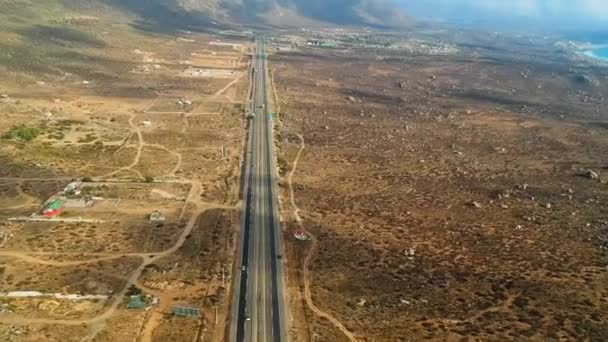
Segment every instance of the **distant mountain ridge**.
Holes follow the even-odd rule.
[[[406,17],[398,8],[392,0],[96,0],[118,7],[123,7],[139,13],[156,13],[157,21],[170,18],[164,18],[160,10],[164,9],[173,15],[182,15],[194,20],[198,19],[229,24],[251,24],[255,25],[264,24],[275,26],[301,26],[311,24],[324,24],[387,27],[401,26],[407,21]],[[74,2],[75,0],[64,0]]]

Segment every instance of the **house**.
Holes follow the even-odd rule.
[[[141,295],[131,295],[129,299],[129,303],[127,304],[127,308],[130,309],[142,309],[145,307],[145,303],[142,298]]]
[[[48,218],[52,218],[58,215],[62,212],[64,204],[64,202],[58,199],[54,199],[54,200],[48,203],[43,210],[43,215]]]
[[[149,221],[152,223],[163,222],[165,221],[165,217],[157,210],[156,210],[150,214],[149,217]]]
[[[66,196],[77,196],[81,194],[82,190],[82,182],[71,182],[64,188],[63,193]]]

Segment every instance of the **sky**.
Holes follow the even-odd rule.
[[[604,31],[608,30],[608,0],[397,0],[407,12],[414,16],[420,16],[447,21],[456,21],[464,23],[506,26],[512,26],[518,29],[528,27],[538,29],[560,30],[564,31],[571,30],[591,30]]]

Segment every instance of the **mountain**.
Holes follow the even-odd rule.
[[[407,22],[406,17],[398,8],[392,0],[95,0],[115,7],[129,10],[147,20],[152,19],[159,24],[231,24],[264,25],[291,27],[314,25],[345,25],[387,27],[400,26]],[[78,0],[63,0],[78,4]]]

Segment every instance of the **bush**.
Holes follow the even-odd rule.
[[[150,176],[145,176],[145,182],[148,183],[152,183],[154,182],[154,178]]]
[[[20,140],[26,142],[28,142],[34,139],[43,132],[38,128],[32,127],[28,127],[24,125],[21,125],[14,127],[3,135],[3,138],[6,139]]]
[[[141,295],[142,293],[142,291],[134,285],[131,285],[128,290],[126,294],[127,297],[133,295]],[[127,300],[128,302],[128,299]]]

